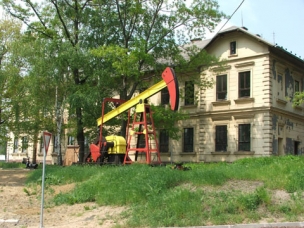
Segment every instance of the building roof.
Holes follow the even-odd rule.
[[[219,37],[225,34],[238,31],[242,32],[251,37],[257,39],[268,46],[272,52],[279,54],[283,54],[288,56],[288,57],[301,62],[299,63],[304,64],[304,57],[303,59],[299,56],[297,56],[287,51],[287,49],[277,44],[274,44],[264,39],[258,34],[256,34],[250,33],[246,27],[231,26],[231,27],[225,29],[221,31],[216,34],[210,39],[200,40],[202,39],[197,39],[191,40],[191,43],[189,43],[180,47],[182,49],[190,48],[190,47],[194,45],[198,47],[198,48],[202,50],[206,48],[210,45]],[[187,59],[187,55],[186,52],[183,52],[183,56]]]
[[[250,33],[246,27],[230,26],[232,27],[230,27],[219,32],[211,39],[209,39],[207,44],[203,47],[206,48],[212,43],[220,36],[231,32],[239,31],[244,33],[252,37],[269,46],[270,50],[274,52],[275,53],[279,53],[287,55],[292,58],[296,59],[297,61],[301,61],[302,65],[304,63],[304,59],[300,58],[300,57],[293,54],[287,51],[287,49],[283,47],[278,45],[279,44],[274,44],[264,39],[258,34],[256,34]],[[195,44],[198,46],[196,43]]]

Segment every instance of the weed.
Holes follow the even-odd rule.
[[[304,171],[302,170],[296,170],[292,172],[291,172],[289,176],[289,181],[286,188],[288,192],[292,193],[300,190],[304,190]]]
[[[90,211],[90,207],[85,205],[84,208],[84,210],[88,211],[89,209]]]
[[[28,195],[26,196],[30,196],[30,192],[27,190],[29,189],[23,188],[23,191]]]
[[[129,208],[120,215],[122,219],[126,220],[126,226],[133,227],[142,227],[148,224],[152,227],[177,226],[195,226],[213,224],[232,224],[246,222],[256,222],[265,216],[265,210],[268,216],[285,216],[285,219],[294,219],[304,213],[304,201],[302,196],[304,188],[304,174],[303,170],[304,158],[291,156],[248,158],[239,160],[234,163],[212,163],[186,164],[192,169],[186,172],[182,172],[165,167],[157,168],[139,164],[133,164],[129,166],[108,166],[96,167],[88,166],[84,167],[76,166],[66,167],[46,166],[46,181],[49,186],[59,184],[77,182],[76,187],[71,191],[54,195],[54,203],[58,205],[63,203],[70,204],[90,202],[94,201],[101,205],[124,205]],[[263,182],[263,187],[258,188],[253,192],[247,193],[240,190],[221,189],[225,184],[227,180],[251,180]],[[271,189],[287,190],[293,193],[290,201],[279,204],[272,202]],[[41,169],[31,172],[28,181],[34,183],[41,177]],[[184,188],[185,182],[194,187]],[[84,210],[91,210],[89,206],[84,206]]]
[[[25,168],[25,165],[21,163],[13,162],[0,162],[0,168],[6,169],[15,168]]]

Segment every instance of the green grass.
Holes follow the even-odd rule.
[[[19,163],[17,163],[13,162],[15,163],[9,162],[0,162],[0,168],[6,169],[17,168],[25,168],[25,164]]]
[[[46,166],[46,184],[50,186],[77,182],[76,187],[68,193],[60,193],[54,197],[53,201],[56,205],[89,202],[96,202],[100,205],[113,205],[126,206],[131,209],[126,211],[124,216],[128,218],[125,225],[129,227],[139,227],[148,226],[152,227],[179,226],[194,226],[216,224],[233,224],[245,222],[254,222],[267,217],[282,217],[289,221],[295,220],[304,214],[304,200],[302,195],[304,188],[304,157],[286,156],[282,157],[266,157],[237,160],[235,163],[185,164],[192,169],[188,171],[173,170],[170,166],[164,167],[151,167],[147,165],[134,164],[125,166],[72,166],[68,167]],[[244,192],[237,189],[232,190],[220,188],[229,180],[261,181],[264,185],[251,192]],[[273,190],[284,190],[290,193],[290,200],[280,203],[272,201],[272,194]],[[41,170],[36,170],[30,173],[28,183],[41,183]]]

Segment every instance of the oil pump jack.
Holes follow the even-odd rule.
[[[150,164],[160,164],[161,162],[158,144],[153,119],[153,113],[150,108],[150,106],[143,101],[167,87],[169,93],[171,110],[175,111],[178,109],[179,99],[179,88],[177,79],[174,70],[168,66],[162,73],[162,80],[159,82],[133,98],[127,101],[113,98],[104,98],[102,105],[102,113],[101,117],[97,119],[97,123],[99,130],[98,142],[90,145],[90,153],[85,157],[86,162],[89,162],[103,164],[130,164],[134,161],[130,157],[131,155],[135,155],[135,161],[138,161],[138,154],[145,155],[145,163]],[[112,135],[104,137],[102,131],[105,123],[126,111],[128,111],[128,119],[127,124],[126,137]],[[108,102],[113,102],[116,106],[116,108],[105,114],[105,107]],[[136,106],[136,110],[133,116],[133,123],[130,124],[131,115],[130,114],[130,109]],[[140,145],[140,137],[145,142]]]

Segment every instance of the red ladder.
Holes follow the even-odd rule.
[[[133,162],[129,157],[129,152],[135,152],[135,161],[138,161],[138,154],[145,154],[145,163],[150,164],[154,163],[159,164],[161,163],[159,148],[153,119],[152,112],[149,105],[145,104],[141,104],[137,106],[132,125],[130,133],[128,137],[127,148],[124,160],[124,164],[129,164]],[[154,155],[154,157],[158,160],[153,162],[153,159],[150,158]]]

